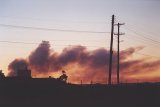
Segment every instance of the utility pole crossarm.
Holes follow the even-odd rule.
[[[118,36],[119,35],[125,35],[125,33],[121,33],[117,34],[119,33],[115,33],[113,34]]]
[[[118,26],[118,25],[119,24],[120,27],[121,25],[125,25],[125,23],[119,23],[118,22],[118,24],[116,24],[113,25],[117,26],[116,25]]]

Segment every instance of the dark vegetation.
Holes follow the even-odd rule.
[[[134,84],[130,84],[110,85],[93,84],[91,85],[82,85],[66,84],[65,81],[60,81],[59,79],[49,78],[37,78],[33,79],[33,78],[12,77],[8,77],[6,78],[1,78],[0,81],[0,107],[6,107],[4,106],[15,107],[160,107],[160,84],[158,83],[152,83]]]

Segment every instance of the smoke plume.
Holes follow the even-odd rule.
[[[9,76],[17,76],[17,71],[20,70],[26,69],[27,66],[28,68],[28,64],[26,60],[24,59],[16,59],[10,63],[8,67],[9,72],[10,71],[8,75]]]
[[[12,76],[16,75],[16,70],[19,69],[23,69],[24,66],[28,66],[32,71],[32,74],[36,76],[37,77],[42,77],[45,75],[56,75],[59,71],[63,69],[66,70],[70,82],[79,83],[83,79],[84,83],[88,83],[92,80],[99,83],[104,83],[107,81],[108,75],[107,77],[108,72],[109,58],[109,50],[107,50],[103,48],[92,50],[92,51],[83,46],[72,46],[64,48],[62,52],[60,53],[54,52],[54,51],[50,49],[50,43],[46,41],[42,41],[42,43],[33,51],[31,53],[26,59],[16,59],[12,62],[10,63],[8,67],[9,71],[11,72],[7,75]],[[130,78],[134,80],[137,77],[134,75],[137,75],[150,72],[159,68],[160,68],[160,60],[158,60],[150,62],[150,61],[146,59],[128,60],[128,58],[134,55],[134,53],[143,49],[143,47],[137,47],[135,48],[131,47],[131,48],[124,50],[120,52],[120,62],[121,62],[120,66],[121,78],[124,79],[130,79]],[[113,78],[115,78],[117,59],[116,51],[115,53],[114,51],[113,58]],[[131,77],[136,77],[134,78]]]

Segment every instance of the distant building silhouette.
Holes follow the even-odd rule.
[[[27,77],[31,78],[31,70],[26,67],[24,69],[18,70],[17,71],[17,77]]]
[[[2,71],[1,69],[0,72],[0,78],[4,78],[5,76],[3,72]]]

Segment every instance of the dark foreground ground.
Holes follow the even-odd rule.
[[[107,86],[109,85],[77,85],[65,84],[54,79],[27,79],[9,78],[11,79],[6,79],[0,80],[0,107],[54,107],[160,107],[160,84],[158,83],[151,84],[147,83],[141,84],[126,84]]]

